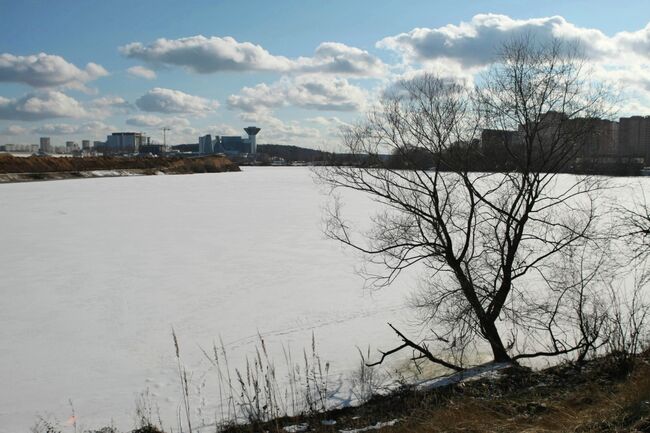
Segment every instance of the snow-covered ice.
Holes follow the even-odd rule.
[[[204,382],[201,418],[214,421],[214,377],[201,351],[223,338],[232,369],[243,367],[244,357],[253,355],[259,335],[263,336],[272,355],[280,365],[284,345],[300,360],[303,348],[309,348],[313,331],[322,360],[331,362],[330,377],[345,374],[359,366],[357,347],[393,348],[397,340],[385,322],[407,327],[404,300],[415,282],[407,275],[390,288],[373,294],[363,290],[363,281],[354,270],[363,263],[355,253],[324,237],[322,230],[322,210],[327,198],[313,182],[308,168],[277,167],[269,168],[245,168],[243,172],[179,176],[118,177],[0,185],[0,295],[0,433],[27,432],[39,415],[52,415],[63,422],[70,417],[72,401],[78,426],[92,428],[112,424],[123,430],[133,427],[136,398],[147,389],[166,424],[174,426],[181,397],[171,335],[172,326],[179,338],[182,357],[192,376],[193,391]],[[359,194],[346,195],[345,216],[362,222],[376,210],[376,204]],[[636,180],[644,189],[650,190],[649,179]]]
[[[72,401],[79,426],[96,427],[113,423],[121,429],[133,427],[135,399],[148,388],[167,424],[174,425],[180,396],[171,331],[173,325],[179,338],[183,358],[197,385],[209,367],[199,347],[209,349],[221,336],[229,353],[231,368],[241,367],[245,356],[251,355],[260,333],[280,365],[281,346],[290,347],[298,360],[314,334],[322,360],[331,362],[331,376],[347,372],[358,366],[357,346],[392,346],[396,340],[385,322],[400,323],[408,279],[389,290],[371,294],[363,290],[363,280],[354,271],[361,263],[358,256],[322,235],[322,209],[327,198],[312,180],[309,168],[245,168],[242,173],[90,179],[0,185],[0,260],[2,301],[0,308],[0,433],[27,431],[39,414],[50,414],[63,421],[70,417]],[[361,218],[374,210],[373,202],[358,196],[347,199],[346,214]],[[204,417],[214,419],[213,400],[207,399]],[[207,377],[206,389],[215,384]]]

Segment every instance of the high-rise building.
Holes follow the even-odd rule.
[[[633,116],[626,118],[620,118],[619,123],[619,155],[627,157],[644,157],[646,162],[650,162],[650,116]]]
[[[580,157],[613,157],[617,156],[619,139],[619,126],[618,122],[596,118],[579,118],[570,120],[573,130],[569,129],[569,134],[574,133],[575,137],[576,145],[580,146],[577,155]]]
[[[91,147],[90,140],[82,140],[82,149],[85,150],[90,150]]]
[[[40,137],[40,151],[44,153],[51,153],[52,151],[50,137]]]
[[[77,143],[73,141],[66,141],[65,149],[66,153],[71,153],[79,149],[79,147]]]
[[[484,153],[495,154],[500,154],[508,151],[512,152],[521,146],[521,141],[519,131],[508,130],[488,129],[483,129],[481,133],[481,140],[480,138],[481,149]]]
[[[210,154],[214,153],[214,149],[213,145],[212,136],[209,134],[198,138],[200,139],[199,140],[199,150],[198,148],[199,153],[204,154]]]
[[[229,155],[238,156],[245,154],[254,154],[257,152],[256,137],[260,130],[260,128],[254,126],[250,126],[243,129],[247,132],[248,136],[246,139],[240,136],[215,136],[214,138],[210,135],[199,137],[198,152],[202,154],[217,153],[224,153]]]
[[[135,132],[117,132],[107,136],[107,140],[104,146],[104,153],[133,153],[138,152],[141,145],[146,145],[150,144],[150,138],[145,135],[146,134]]]

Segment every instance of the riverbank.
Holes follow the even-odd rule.
[[[223,156],[209,156],[194,158],[166,157],[151,158],[141,157],[110,157],[64,158],[34,156],[28,157],[16,157],[6,154],[0,156],[0,183],[4,183],[83,178],[152,175],[161,174],[179,174],[227,172],[240,171],[239,166]]]
[[[607,355],[582,364],[566,363],[539,371],[518,367],[486,366],[476,371],[469,371],[415,386],[409,386],[385,396],[375,396],[361,406],[345,408],[308,416],[276,419],[269,422],[225,428],[223,432],[236,433],[259,431],[282,433],[290,431],[329,432],[358,432],[379,430],[383,433],[466,432],[650,432],[650,352],[635,356]]]
[[[244,424],[191,426],[187,425],[161,426],[152,406],[138,407],[136,418],[137,427],[130,433],[167,433],[174,431],[237,433],[265,432],[272,433],[316,432],[321,433],[358,433],[372,431],[387,433],[461,432],[465,433],[558,432],[642,433],[650,431],[650,353],[634,356],[607,355],[584,363],[566,363],[539,371],[513,366],[489,364],[445,377],[415,385],[409,385],[387,395],[375,395],[362,405],[289,417],[276,418],[269,421]],[[31,431],[37,433],[63,433],[62,427],[41,419]],[[119,433],[113,427],[88,431],[88,433]]]

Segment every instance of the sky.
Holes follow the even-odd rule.
[[[200,135],[244,135],[243,128],[252,124],[261,128],[257,143],[287,144],[337,151],[339,128],[360,118],[390,84],[426,71],[471,82],[492,63],[498,45],[525,32],[541,40],[555,38],[579,43],[593,65],[593,77],[623,90],[619,114],[650,115],[650,2],[646,0],[545,0],[473,1],[305,0],[246,1],[88,0],[0,0],[0,143],[35,144],[40,136],[49,136],[55,146],[70,140],[105,140],[106,135],[119,131],[142,131],[162,143],[162,127],[169,128],[167,144],[196,143]]]

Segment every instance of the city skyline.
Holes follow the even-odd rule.
[[[242,124],[262,126],[258,141],[336,150],[336,132],[341,125],[353,122],[396,80],[431,71],[471,83],[490,62],[495,48],[506,39],[526,32],[542,39],[550,37],[579,42],[594,65],[594,78],[624,88],[622,102],[616,117],[650,114],[650,29],[650,6],[638,0],[618,3],[578,1],[552,5],[509,1],[479,1],[452,9],[441,2],[412,2],[407,9],[395,1],[311,4],[289,1],[271,4],[256,2],[235,3],[195,2],[183,6],[169,2],[110,3],[84,2],[73,7],[41,1],[15,2],[2,1],[0,21],[8,36],[0,42],[0,143],[38,143],[39,136],[51,136],[53,146],[72,140],[102,140],[113,131],[141,131],[162,142],[162,127],[172,128],[168,136],[171,143],[194,142],[204,134],[238,135]]]

